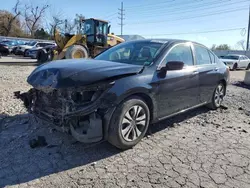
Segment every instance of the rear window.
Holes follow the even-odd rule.
[[[214,54],[213,53],[209,51],[209,53],[211,60],[212,63],[216,63],[216,59],[214,58],[216,58]]]
[[[225,56],[223,56],[222,59],[229,59],[238,60],[239,58],[239,56],[229,55]]]

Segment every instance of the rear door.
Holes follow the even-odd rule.
[[[201,45],[195,44],[193,45],[195,56],[195,62],[198,69],[199,75],[199,87],[200,99],[200,103],[202,103],[210,101],[212,95],[216,86],[217,86],[219,77],[219,68],[216,62],[215,61],[215,57],[213,53],[205,47]]]
[[[244,68],[247,68],[249,61],[247,56],[243,56],[244,60]]]
[[[246,61],[244,57],[244,56],[241,55],[239,58],[238,64],[238,68],[244,68],[246,63]]]

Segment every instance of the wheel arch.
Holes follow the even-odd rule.
[[[109,130],[110,124],[111,119],[116,109],[116,106],[130,98],[134,97],[138,97],[142,99],[145,102],[149,109],[150,115],[150,123],[154,122],[154,121],[157,116],[156,111],[155,109],[157,108],[155,103],[152,97],[148,94],[144,92],[135,92],[131,93],[124,95],[123,96],[119,101],[115,107],[109,109],[107,113],[104,117],[104,138],[107,139]]]
[[[155,105],[154,104],[152,99],[148,94],[140,92],[136,93],[134,93],[126,97],[123,101],[127,100],[128,98],[137,97],[141,98],[146,104],[148,106],[150,114],[150,123],[152,119],[153,120],[155,115],[154,114]]]
[[[222,79],[218,82],[221,83],[224,85],[225,89],[224,94],[226,94],[227,83],[225,79]]]

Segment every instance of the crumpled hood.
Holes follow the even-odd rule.
[[[136,74],[142,70],[142,66],[114,62],[110,61],[106,61],[86,59],[70,59],[62,60],[54,61],[41,65],[34,70],[30,75],[27,80],[28,83],[36,88],[46,87],[44,88],[61,88],[82,86],[94,83],[95,82],[103,80],[117,76],[124,75]]]

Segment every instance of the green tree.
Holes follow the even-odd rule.
[[[47,32],[42,28],[37,30],[36,29],[34,36],[36,39],[50,39],[51,37],[49,33]]]
[[[0,34],[4,36],[22,36],[23,34],[21,27],[20,18],[21,13],[20,10],[20,1],[18,0],[17,1],[14,7],[12,12],[11,12],[4,10],[0,10]]]
[[[31,4],[28,5],[26,4],[24,9],[23,14],[22,12],[26,25],[26,26],[28,29],[32,38],[36,37],[35,36],[35,33],[40,26],[42,25],[41,21],[45,14],[47,9],[49,8],[49,5],[45,4],[46,5],[36,6],[35,6]]]
[[[211,48],[211,50],[231,50],[231,47],[227,44],[221,44],[217,46],[214,44],[213,44]]]

